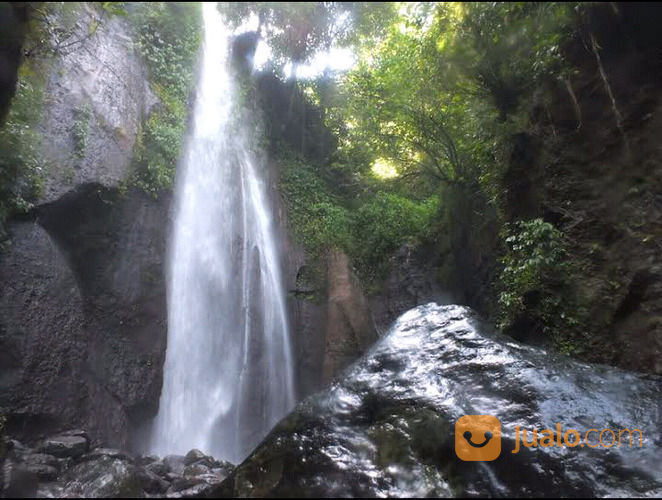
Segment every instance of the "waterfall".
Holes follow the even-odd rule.
[[[224,25],[215,3],[203,3],[205,40],[192,129],[177,178],[174,223],[168,255],[168,341],[159,411],[152,429],[151,452],[159,454],[184,453],[194,447],[217,457],[238,463],[257,445],[275,423],[291,409],[294,403],[293,373],[285,299],[275,235],[263,172],[249,141],[249,129],[238,106],[229,60],[229,31]]]

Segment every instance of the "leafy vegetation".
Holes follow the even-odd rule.
[[[76,159],[80,159],[84,157],[88,142],[89,127],[89,123],[92,115],[92,111],[89,105],[85,105],[74,109],[74,123],[73,127],[74,153]]]
[[[300,241],[305,246],[313,260],[318,262],[324,257],[326,250],[330,247],[346,247],[348,243],[347,239],[350,223],[347,211],[339,197],[333,195],[324,180],[319,176],[311,165],[301,158],[291,154],[281,159],[281,190],[288,210],[289,222],[290,227],[294,228]]]
[[[438,203],[436,197],[417,202],[396,194],[382,191],[363,196],[353,202],[346,197],[338,196],[324,179],[320,177],[315,168],[300,158],[290,157],[282,162],[281,189],[288,210],[289,222],[300,242],[304,245],[313,264],[313,273],[317,280],[322,280],[323,260],[329,248],[340,248],[350,256],[359,275],[367,286],[374,286],[388,269],[388,258],[404,243],[418,244],[429,238],[429,229],[438,212]]]
[[[7,217],[14,213],[28,211],[31,207],[31,200],[38,196],[42,183],[44,166],[39,155],[40,136],[36,127],[40,117],[45,83],[38,68],[31,64],[24,64],[20,69],[16,93],[14,98],[0,137],[0,228]]]
[[[32,201],[41,193],[45,167],[39,154],[40,136],[37,128],[42,112],[47,71],[50,66],[50,57],[25,57],[18,69],[16,88],[7,116],[0,130],[0,241],[4,238],[4,222],[12,215],[28,211],[32,206]],[[45,44],[48,39],[48,31],[40,18],[33,18],[24,29],[25,39],[23,43],[28,54],[32,48]],[[48,11],[48,15],[56,15],[60,10],[52,7]]]
[[[387,269],[390,256],[404,242],[433,243],[443,263],[440,279],[460,290],[481,279],[488,307],[503,330],[512,329],[527,314],[543,334],[560,341],[557,332],[573,324],[570,300],[563,299],[564,282],[573,271],[566,265],[562,234],[543,219],[511,220],[505,210],[507,189],[504,182],[515,135],[526,128],[537,91],[548,81],[563,81],[573,96],[570,78],[574,70],[563,60],[561,46],[572,35],[584,4],[551,2],[538,4],[519,2],[443,3],[421,2],[372,6],[359,2],[346,3],[273,4],[255,2],[220,7],[236,26],[256,15],[262,37],[272,46],[276,68],[288,61],[301,65],[332,45],[352,46],[357,57],[355,68],[344,74],[323,73],[315,79],[297,82],[302,95],[321,110],[325,125],[334,134],[338,147],[326,158],[301,158],[291,162],[292,150],[284,155],[281,181],[291,225],[317,260],[332,246],[345,249],[365,284],[377,283]]]
[[[563,282],[564,274],[567,270],[561,232],[540,218],[529,221],[519,221],[512,226],[505,225],[506,235],[505,239],[508,249],[501,261],[503,266],[499,279],[501,290],[498,301],[499,307],[499,327],[505,329],[512,326],[513,320],[519,317],[527,307],[540,309],[537,315],[548,325],[559,312],[558,294],[550,292],[549,287]]]
[[[331,45],[356,43],[362,35],[378,33],[394,15],[394,4],[390,2],[220,2],[218,7],[232,27],[237,27],[250,20],[253,15],[258,21],[257,31],[267,40],[274,53],[275,63],[281,67],[288,62],[298,65],[309,61],[317,52],[330,49]]]
[[[149,117],[136,144],[134,156],[134,184],[156,197],[161,190],[172,187],[177,162],[185,133],[188,114],[187,104],[194,81],[194,70],[201,39],[201,11],[199,3],[173,2],[137,3],[130,16],[137,34],[137,47],[147,63],[152,90],[160,100],[158,107]]]
[[[438,213],[438,199],[433,197],[418,202],[394,193],[378,192],[375,196],[367,199],[356,211],[353,217],[353,237],[349,251],[361,278],[370,283],[383,277],[388,268],[388,258],[401,246],[407,243],[417,245],[431,238],[430,230]]]

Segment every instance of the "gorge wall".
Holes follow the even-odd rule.
[[[329,245],[314,252],[292,224],[292,211],[288,212],[287,195],[282,185],[284,161],[283,150],[298,156],[314,168],[327,161],[336,146],[336,139],[326,125],[320,108],[310,101],[292,79],[284,81],[275,76],[270,68],[254,73],[245,64],[251,64],[256,41],[253,32],[239,37],[235,55],[244,66],[248,94],[253,102],[267,141],[266,146],[271,158],[271,187],[275,213],[284,232],[281,237],[290,308],[291,328],[295,353],[299,397],[304,397],[321,389],[368,349],[398,316],[412,307],[432,301],[449,304],[450,298],[437,280],[438,258],[429,250],[404,245],[391,257],[386,274],[372,290],[367,290],[365,284],[358,276],[351,258],[341,249]],[[303,189],[315,189],[305,185]]]
[[[0,256],[0,351],[2,355],[0,382],[0,409],[8,418],[8,433],[29,440],[43,434],[77,426],[87,428],[95,442],[126,447],[130,430],[155,413],[160,391],[165,343],[165,291],[163,265],[170,199],[167,194],[155,199],[127,186],[135,142],[144,120],[158,101],[150,89],[144,64],[132,47],[132,33],[127,20],[116,16],[107,20],[88,38],[88,26],[100,17],[99,7],[81,3],[76,14],[75,36],[83,42],[54,56],[47,79],[43,114],[38,127],[42,140],[39,152],[48,168],[43,177],[43,188],[28,214],[16,216],[6,224],[9,237]]]
[[[611,3],[593,5],[560,49],[570,69],[566,80],[552,80],[536,90],[525,128],[510,139],[507,167],[498,185],[502,194],[502,222],[510,223],[541,218],[562,232],[570,268],[547,282],[548,289],[529,290],[523,309],[506,332],[526,342],[544,343],[550,340],[543,333],[541,298],[552,295],[562,298],[562,305],[551,312],[571,318],[555,328],[564,339],[563,348],[578,358],[645,372],[662,373],[662,360],[661,217],[661,152],[658,139],[660,131],[660,42],[657,36],[661,10],[646,4]],[[498,295],[489,285],[498,277],[498,260],[504,251],[484,234],[498,232],[497,221],[481,235],[468,239],[460,252],[482,257],[455,269],[467,302],[489,317],[497,307]]]

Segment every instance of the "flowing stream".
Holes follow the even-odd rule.
[[[203,3],[205,37],[202,64],[195,105],[193,128],[177,178],[174,222],[169,251],[168,302],[168,343],[159,411],[152,430],[151,451],[158,454],[184,453],[193,447],[220,458],[238,463],[256,446],[274,424],[292,408],[294,403],[293,372],[284,292],[281,276],[279,256],[262,167],[249,146],[249,129],[239,109],[229,61],[229,31],[224,25],[215,3]]]

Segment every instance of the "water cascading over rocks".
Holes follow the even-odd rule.
[[[239,462],[294,405],[293,375],[285,300],[274,230],[261,168],[249,143],[249,131],[237,100],[228,58],[230,33],[224,26],[215,4],[204,4],[204,50],[192,131],[177,179],[174,224],[169,252],[168,299],[168,342],[160,407],[152,430],[151,451],[158,454],[182,453],[194,447],[234,462]]]

